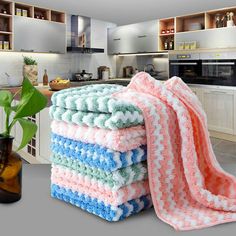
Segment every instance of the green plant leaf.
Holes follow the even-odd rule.
[[[3,90],[1,91],[0,92],[0,106],[5,107],[10,107],[11,104],[13,99],[13,94],[12,96],[11,92]]]
[[[31,116],[36,114],[40,111],[46,107],[47,103],[47,98],[36,89],[30,82],[27,78],[24,78],[23,84],[22,86],[21,99],[18,105],[17,104],[16,112],[14,118],[15,119]]]
[[[37,125],[34,123],[26,119],[20,118],[18,119],[17,120],[21,126],[23,131],[23,134],[21,143],[17,150],[18,151],[25,147],[30,141],[36,133],[37,131]]]

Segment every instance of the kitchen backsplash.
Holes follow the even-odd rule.
[[[51,80],[58,76],[65,78],[70,77],[72,73],[78,72],[84,69],[89,72],[93,73],[93,77],[97,79],[97,67],[102,66],[106,66],[110,67],[111,71],[111,76],[115,78],[116,72],[116,64],[115,57],[107,55],[107,27],[114,27],[114,24],[107,22],[92,19],[92,25],[94,30],[92,36],[91,40],[92,46],[97,47],[104,48],[106,53],[98,54],[79,54],[75,53],[61,54],[54,54],[30,53],[0,52],[0,86],[4,86],[7,85],[7,79],[5,73],[7,73],[13,78],[17,80],[22,77],[23,65],[23,55],[33,57],[38,63],[38,76],[39,82],[42,82],[44,70],[47,69],[49,80]],[[71,27],[68,24],[67,28]]]
[[[138,71],[143,71],[146,65],[150,64],[154,65],[156,71],[161,72],[160,75],[162,77],[165,79],[168,79],[169,75],[169,68],[168,55],[163,55],[161,54],[157,56],[124,56],[117,56],[116,65],[116,69],[117,77],[123,77],[123,68],[127,66],[132,66],[135,70],[137,67]]]

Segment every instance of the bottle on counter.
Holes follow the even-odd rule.
[[[43,85],[46,86],[48,85],[48,78],[47,71],[45,68],[43,79]]]

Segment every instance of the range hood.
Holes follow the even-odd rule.
[[[100,48],[91,48],[91,18],[82,16],[75,15],[71,15],[71,46],[67,47],[67,52],[84,53],[90,54],[93,53],[104,53],[104,49]]]

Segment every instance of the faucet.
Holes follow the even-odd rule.
[[[144,68],[144,72],[151,71],[155,71],[155,66],[152,64],[146,64]],[[146,70],[150,67],[153,67],[149,70]]]

